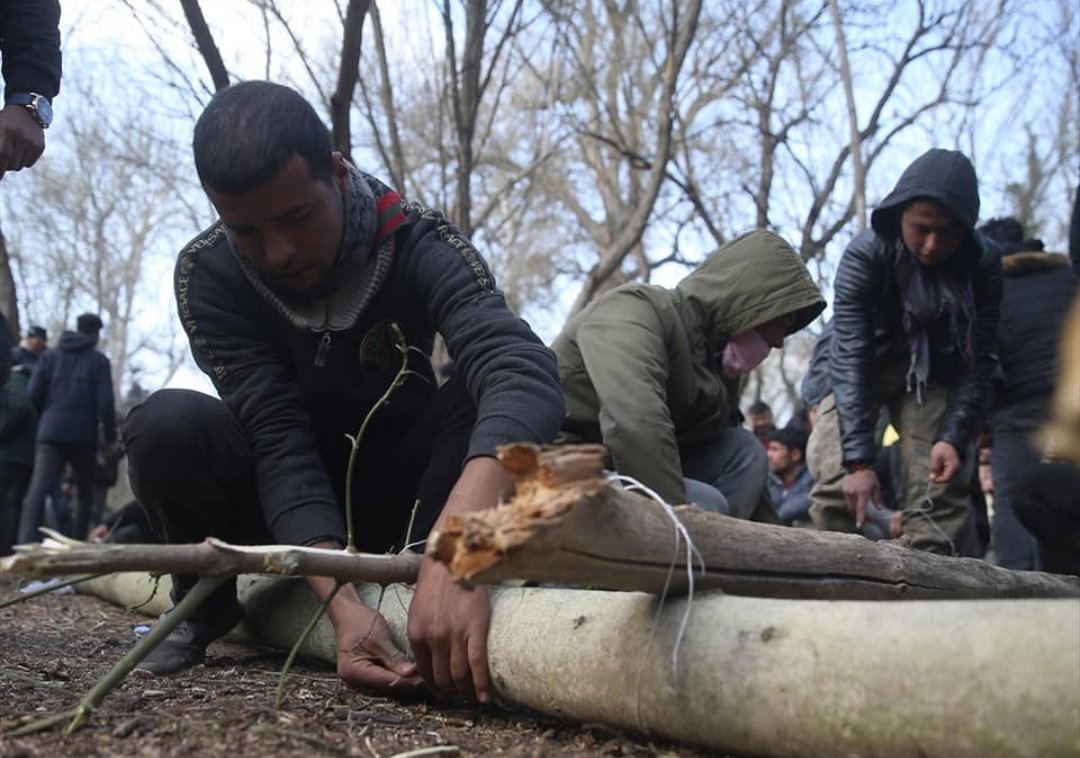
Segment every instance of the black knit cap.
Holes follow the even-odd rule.
[[[95,334],[103,328],[103,323],[98,315],[90,313],[85,313],[78,316],[76,322],[77,331],[82,334]]]

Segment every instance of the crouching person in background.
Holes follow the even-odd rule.
[[[608,292],[571,319],[554,345],[567,404],[567,416],[560,439],[567,442],[602,442],[609,449],[614,470],[642,482],[669,503],[693,503],[740,518],[779,522],[766,493],[767,462],[764,448],[751,431],[742,428],[738,403],[742,378],[763,361],[771,349],[782,347],[785,336],[806,327],[824,308],[824,300],[801,259],[787,242],[771,232],[755,231],[739,237],[715,252],[673,289],[646,284],[627,284]]]

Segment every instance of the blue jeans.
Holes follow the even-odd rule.
[[[688,451],[682,451],[682,466],[688,500],[706,509],[743,519],[750,518],[764,494],[768,470],[767,459],[763,446],[749,430],[734,427],[723,430],[714,438]]]

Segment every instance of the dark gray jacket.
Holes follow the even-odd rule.
[[[115,410],[110,363],[107,357],[95,348],[96,340],[89,335],[66,331],[61,336],[57,347],[45,351],[32,375],[29,387],[29,395],[40,416],[37,437],[37,442],[83,444],[97,447],[99,440],[99,429],[107,442],[112,443],[116,438]]]

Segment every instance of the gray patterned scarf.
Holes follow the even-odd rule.
[[[242,269],[256,291],[295,327],[319,331],[347,329],[354,324],[377,293],[391,266],[395,246],[392,233],[403,220],[400,197],[386,185],[350,165],[347,191],[344,198],[344,218],[342,238],[337,258],[323,286],[316,293],[299,295],[272,290],[230,241],[230,245]]]
[[[951,267],[941,266],[930,268],[919,263],[907,249],[902,241],[898,241],[895,262],[901,290],[903,314],[902,323],[908,338],[911,358],[907,378],[908,391],[915,389],[919,405],[930,373],[930,341],[927,331],[934,323],[948,318],[955,338],[957,350],[969,367],[974,365],[974,332],[976,316],[970,277],[959,275]]]

